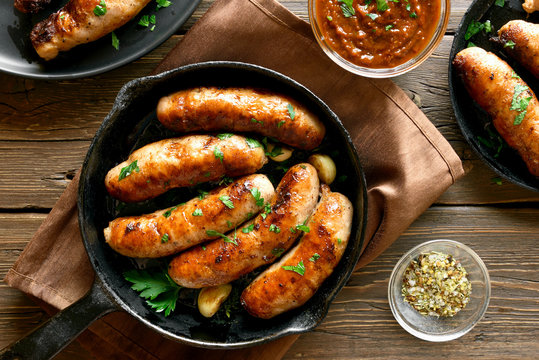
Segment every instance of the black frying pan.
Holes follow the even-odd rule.
[[[83,299],[63,311],[33,333],[2,352],[0,359],[27,358],[50,358],[96,319],[111,311],[124,310],[166,337],[198,347],[231,349],[264,343],[286,335],[309,331],[318,325],[326,315],[330,303],[349,278],[360,255],[367,215],[367,204],[365,180],[355,148],[349,135],[336,115],[316,96],[300,84],[281,74],[258,66],[234,62],[208,62],[187,66],[158,75],[133,80],[122,88],[112,109],[97,132],[84,162],[80,180],[78,205],[80,226],[84,244],[97,275],[91,290]],[[156,120],[155,109],[159,97],[177,90],[198,85],[237,86],[249,86],[265,88],[289,95],[306,105],[323,120],[328,130],[325,142],[329,140],[340,174],[347,176],[331,188],[346,194],[355,206],[351,238],[343,258],[336,269],[311,300],[301,307],[270,320],[255,319],[242,310],[237,311],[229,322],[218,324],[199,315],[197,310],[180,304],[168,318],[150,309],[122,276],[123,272],[137,266],[131,259],[118,255],[105,244],[102,230],[117,214],[114,201],[107,194],[103,180],[108,170],[125,159],[132,150],[157,139],[174,135],[162,129]],[[155,202],[143,203],[137,211],[148,210],[168,204],[165,196]]]
[[[539,81],[513,59],[505,55],[500,46],[491,40],[502,26],[510,20],[520,19],[535,23],[539,23],[539,13],[528,15],[522,8],[522,0],[505,0],[505,5],[501,7],[494,5],[494,0],[476,0],[472,4],[463,18],[454,38],[449,60],[449,85],[451,100],[458,124],[466,140],[479,155],[481,159],[500,175],[512,182],[530,190],[539,191],[539,179],[530,174],[525,164],[516,151],[508,147],[505,142],[501,143],[488,115],[471,99],[458,76],[451,63],[458,52],[468,46],[469,41],[486,50],[494,53],[507,62],[527,83],[537,96],[539,92]],[[489,34],[482,32],[466,41],[465,34],[468,26],[472,20],[484,22],[490,20],[495,33]]]

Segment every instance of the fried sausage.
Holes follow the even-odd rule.
[[[268,319],[298,307],[302,305],[310,299],[322,284],[325,279],[331,275],[345,251],[351,231],[353,208],[347,197],[339,193],[331,192],[328,185],[321,185],[322,196],[308,224],[310,231],[305,233],[298,244],[293,248],[278,262],[274,264],[258,276],[243,292],[241,296],[241,302],[245,309],[252,315],[259,318]]]
[[[51,0],[15,0],[14,3],[14,7],[18,9],[20,11],[24,13],[37,13],[48,5],[50,4]]]
[[[180,254],[170,262],[168,272],[171,278],[179,285],[189,288],[198,288],[223,284],[231,282],[261,266],[272,263],[279,254],[290,248],[302,232],[295,227],[306,221],[311,214],[317,202],[319,187],[319,181],[315,168],[308,164],[300,164],[292,167],[284,176],[276,190],[276,194],[267,208],[250,223],[239,229],[228,234],[228,239],[221,239],[208,243],[204,249],[200,246],[192,248]]]
[[[525,1],[522,5],[523,9],[528,13],[532,13],[537,10],[539,10],[539,0],[525,0]]]
[[[207,240],[218,238],[205,233],[208,228],[222,233],[226,232],[243,223],[246,219],[259,212],[263,206],[257,203],[250,191],[255,188],[259,190],[263,198],[271,199],[275,192],[272,184],[265,175],[256,174],[241,178],[225,188],[215,189],[201,199],[197,197],[184,204],[145,215],[118,218],[110,222],[108,227],[104,230],[105,239],[112,249],[123,255],[138,258],[156,258],[174,254]]]
[[[100,8],[101,0],[70,0],[62,9],[35,25],[30,35],[31,42],[39,56],[46,60],[50,60],[56,57],[60,51],[66,51],[78,45],[94,41],[104,36],[125,24],[134,17],[148,4],[151,0],[106,0],[106,12],[102,15],[97,15],[94,11],[99,4]]]
[[[504,51],[506,52],[526,68],[537,78],[539,78],[539,24],[535,24],[520,20],[513,20],[505,24],[498,32],[499,41],[504,45]]]
[[[157,196],[172,188],[195,185],[199,183],[216,180],[225,175],[233,177],[251,174],[260,169],[267,161],[264,150],[258,142],[248,142],[245,137],[234,135],[223,139],[209,135],[191,135],[183,137],[162,140],[145,146],[133,152],[128,159],[109,171],[105,179],[105,185],[110,195],[125,202],[134,202],[149,199]]]
[[[200,131],[215,131],[222,130],[242,132],[254,132],[275,138],[279,141],[294,147],[309,150],[313,149],[320,145],[325,135],[325,128],[321,121],[305,107],[294,100],[287,97],[266,91],[247,88],[233,88],[199,87],[180,91],[160,99],[157,109],[157,117],[164,126],[172,130],[181,132]]]
[[[539,103],[533,92],[521,78],[517,76],[509,65],[495,55],[477,47],[470,47],[459,52],[453,61],[453,65],[463,81],[466,88],[473,99],[491,116],[495,128],[510,146],[518,151],[531,173],[535,176],[539,176]],[[528,98],[529,102],[523,109]]]

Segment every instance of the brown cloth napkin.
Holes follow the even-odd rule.
[[[320,97],[335,111],[351,134],[360,156],[367,177],[369,206],[366,247],[357,267],[363,266],[380,254],[425,210],[452,184],[464,174],[460,160],[447,142],[425,116],[402,91],[389,80],[373,80],[352,75],[336,65],[323,54],[314,39],[309,26],[273,0],[218,0],[162,62],[154,72],[157,73],[186,64],[211,60],[232,60],[258,64],[286,74],[304,85]],[[78,178],[75,177],[6,277],[9,284],[58,309],[64,308],[84,295],[89,289],[94,277],[94,271],[89,263],[79,234],[76,205]],[[125,313],[113,313],[96,322],[77,339],[99,359],[189,359],[193,358],[216,359],[281,359],[298,336],[289,336],[271,343],[252,348],[226,351],[193,348],[164,338],[142,325]]]

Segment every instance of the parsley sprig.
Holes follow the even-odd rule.
[[[175,310],[177,298],[181,287],[172,280],[167,273],[163,271],[130,270],[123,273],[124,278],[128,281],[132,283],[131,289],[140,292],[140,296],[146,299],[146,303],[157,312],[161,312],[164,311],[165,316],[169,316],[171,312]]]
[[[121,168],[118,181],[119,180],[120,181],[130,175],[135,171],[136,172],[140,172],[140,170],[137,163],[138,161],[139,160],[135,160],[127,166],[122,168]]]
[[[283,269],[289,271],[293,271],[297,273],[302,276],[305,274],[305,267],[303,263],[303,260],[302,260],[295,266],[282,266]]]

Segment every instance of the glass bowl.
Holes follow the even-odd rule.
[[[398,261],[391,274],[388,287],[388,297],[391,310],[398,323],[409,333],[421,339],[436,342],[448,341],[461,337],[472,329],[483,316],[488,306],[490,298],[490,280],[486,266],[476,253],[467,246],[453,240],[433,240],[421,244],[415,247],[408,252]],[[455,260],[459,261],[467,271],[472,287],[469,303],[460,311],[452,317],[441,317],[422,315],[409,304],[404,301],[401,291],[404,272],[413,259],[417,259],[420,254],[433,251],[437,251],[453,256]]]
[[[418,66],[428,58],[433,52],[441,41],[445,33],[448,24],[450,12],[450,0],[441,0],[440,13],[439,20],[433,35],[430,41],[422,51],[418,53],[415,57],[402,64],[388,68],[371,68],[357,65],[340,56],[337,52],[332,49],[325,39],[317,20],[316,13],[316,0],[309,0],[308,8],[310,24],[316,39],[321,48],[329,58],[333,60],[336,64],[353,73],[359,75],[372,78],[385,78],[397,76],[405,73],[413,69]]]

